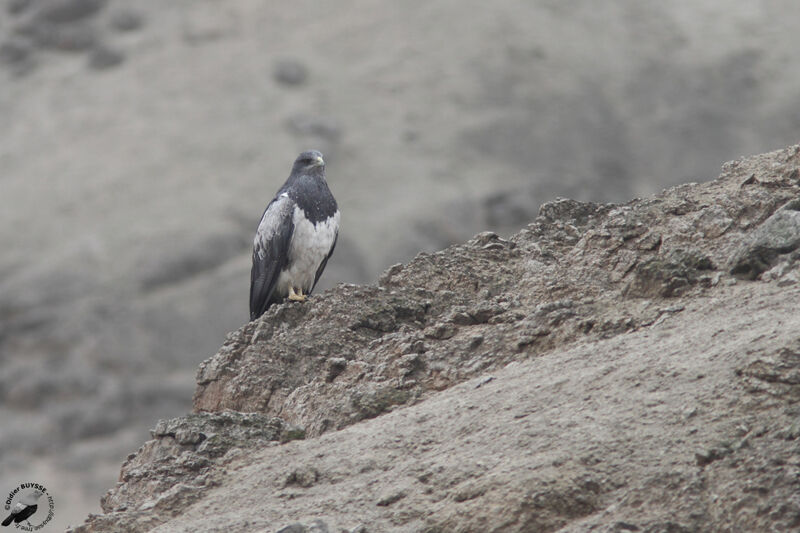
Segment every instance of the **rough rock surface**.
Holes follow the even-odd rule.
[[[103,499],[104,515],[94,516],[74,531],[103,531],[118,528],[134,531],[505,531],[788,531],[800,528],[800,326],[796,219],[800,182],[800,145],[724,165],[721,177],[706,184],[688,184],[620,206],[560,200],[544,205],[535,221],[508,240],[486,232],[463,244],[388,269],[377,286],[342,285],[303,304],[282,304],[231,334],[219,352],[200,366],[192,416],[159,424],[150,441],[124,464],[119,484]]]
[[[107,494],[102,501],[103,508],[114,510],[116,514],[94,518],[94,527],[109,531],[118,530],[145,529],[161,522],[167,517],[180,514],[179,510],[200,498],[208,488],[219,485],[225,471],[216,460],[224,464],[240,454],[240,448],[254,448],[305,437],[303,430],[286,424],[283,420],[253,413],[224,412],[217,414],[196,414],[172,420],[162,420],[151,433],[154,438],[129,457],[123,466],[118,489]],[[146,502],[134,508],[132,502]]]

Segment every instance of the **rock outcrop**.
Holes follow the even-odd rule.
[[[124,463],[119,483],[103,500],[104,515],[93,516],[75,531],[491,531],[787,531],[800,527],[800,315],[796,310],[800,291],[800,145],[727,164],[718,180],[685,185],[622,205],[601,205],[561,199],[544,205],[535,221],[508,240],[486,232],[465,243],[391,267],[374,286],[341,285],[302,304],[282,304],[231,334],[218,353],[199,366],[193,415],[159,423],[150,441]]]
[[[800,81],[800,4],[796,0],[744,1],[698,0],[689,11],[683,3],[645,0],[623,2],[494,0],[490,13],[457,0],[437,0],[421,10],[370,0],[315,3],[312,30],[307,3],[254,1],[0,0],[0,250],[0,426],[15,429],[0,432],[0,471],[9,485],[35,478],[55,495],[58,511],[49,526],[56,531],[100,511],[99,498],[116,480],[121,460],[144,441],[157,420],[190,412],[196,370],[248,316],[247,293],[253,232],[267,202],[282,183],[297,152],[319,148],[330,163],[329,182],[342,207],[342,233],[317,293],[338,283],[370,284],[392,263],[407,263],[420,251],[435,252],[488,229],[508,237],[536,218],[542,202],[561,196],[583,201],[622,202],[691,180],[711,180],[723,161],[794,143],[800,137],[797,104]]]

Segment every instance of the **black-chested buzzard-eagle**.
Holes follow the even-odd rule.
[[[293,301],[303,301],[312,292],[334,249],[338,235],[340,215],[336,201],[328,188],[325,176],[325,162],[320,152],[313,150],[301,153],[294,162],[290,176],[264,211],[254,239],[250,294],[250,316],[252,321],[263,314],[269,306],[286,298]]]

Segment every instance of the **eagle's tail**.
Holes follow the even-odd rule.
[[[2,526],[7,526],[11,524],[13,520],[14,516],[14,514],[10,514],[2,523]]]

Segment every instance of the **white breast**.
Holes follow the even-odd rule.
[[[289,285],[302,289],[305,295],[312,289],[317,270],[330,251],[338,232],[340,214],[338,210],[330,217],[324,221],[313,224],[305,216],[300,208],[295,205],[293,215],[294,231],[289,245],[288,256],[288,266],[280,273],[276,286],[276,291],[281,295],[288,294]]]

